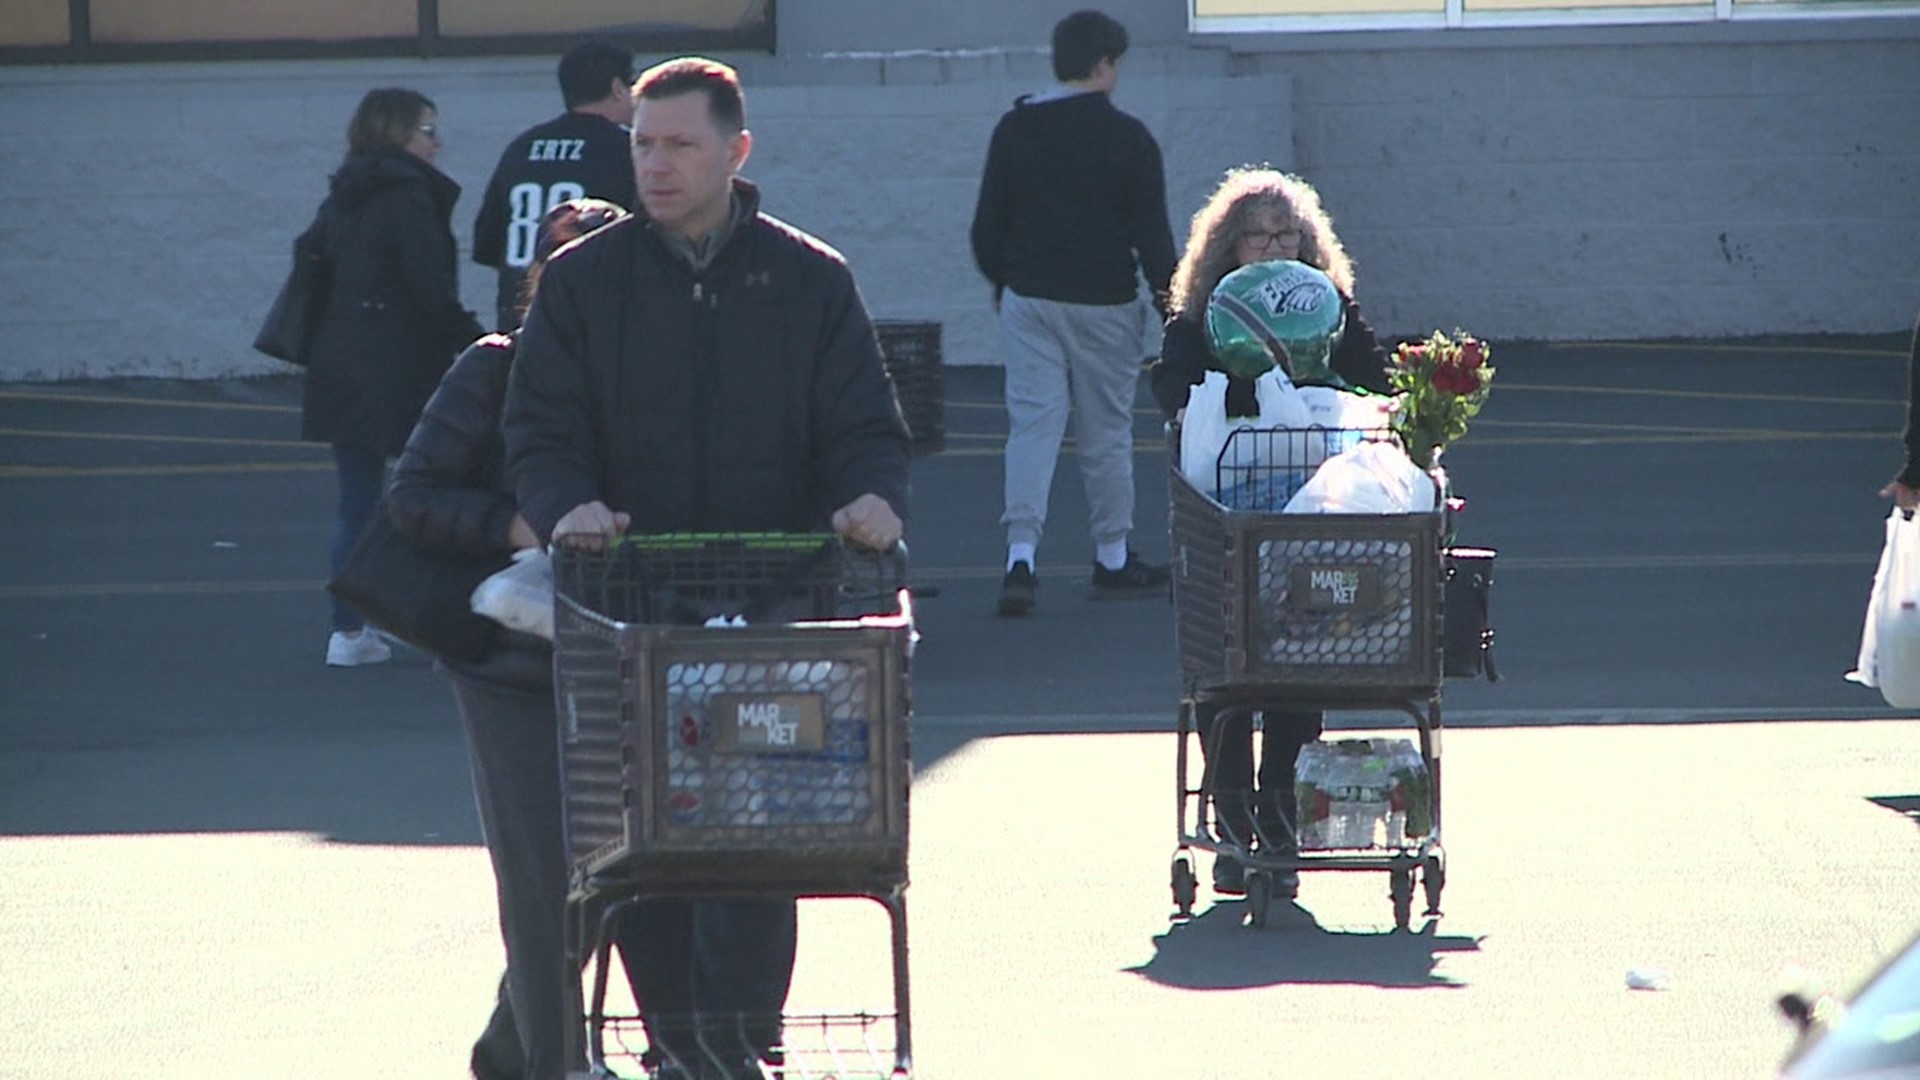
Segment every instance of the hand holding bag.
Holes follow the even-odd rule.
[[[478,582],[470,591],[468,602],[473,613],[506,628],[553,641],[555,592],[551,555],[545,550],[525,549],[515,553],[511,564]]]
[[[373,626],[410,645],[450,660],[472,663],[484,658],[498,639],[500,624],[471,612],[469,598],[479,583],[511,562],[505,552],[480,554],[421,548],[393,525],[384,506],[379,507],[339,574],[326,588],[328,592],[353,608]]]
[[[323,203],[314,220],[294,241],[292,268],[254,339],[253,347],[266,355],[304,367],[313,332],[327,301],[331,286],[331,265],[322,243],[323,224],[328,212],[327,204]]]

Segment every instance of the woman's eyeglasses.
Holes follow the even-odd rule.
[[[1272,247],[1299,243],[1302,237],[1301,231],[1293,226],[1275,231],[1252,229],[1243,229],[1239,234],[1240,241],[1250,247],[1263,250]]]
[[[430,139],[436,140],[439,138],[438,129],[436,124],[424,124],[418,125],[417,130]]]

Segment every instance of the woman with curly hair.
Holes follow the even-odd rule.
[[[1354,302],[1354,269],[1313,186],[1298,177],[1268,168],[1233,169],[1192,219],[1188,243],[1172,277],[1162,354],[1151,371],[1151,389],[1169,420],[1183,412],[1191,388],[1203,382],[1208,371],[1225,370],[1210,351],[1204,319],[1209,298],[1222,278],[1244,265],[1278,259],[1301,261],[1324,272],[1340,292],[1345,328],[1329,356],[1329,371],[1347,386],[1388,394],[1387,354]],[[1288,858],[1292,851],[1294,761],[1301,747],[1319,736],[1323,715],[1312,711],[1263,711],[1262,759],[1256,788],[1252,759],[1251,710],[1202,707],[1197,720],[1218,840],[1244,850],[1264,849],[1272,856]],[[1228,373],[1227,412],[1230,416],[1258,415],[1253,380]],[[1243,894],[1245,869],[1237,857],[1217,855],[1212,871],[1216,893]],[[1276,874],[1274,896],[1291,897],[1298,888],[1296,872]]]
[[[1354,301],[1354,268],[1315,189],[1305,180],[1278,170],[1248,167],[1230,171],[1215,192],[1192,218],[1188,243],[1172,275],[1162,356],[1152,370],[1152,390],[1169,419],[1184,408],[1190,388],[1201,383],[1209,370],[1223,370],[1209,351],[1204,323],[1207,302],[1214,289],[1229,272],[1252,263],[1281,259],[1301,261],[1324,272],[1340,292],[1346,327],[1328,362],[1332,372],[1349,385],[1387,394],[1386,352]],[[1229,376],[1228,415],[1257,415],[1252,380]]]

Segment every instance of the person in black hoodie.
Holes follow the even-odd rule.
[[[1052,64],[1061,86],[1018,99],[993,132],[971,229],[972,248],[980,271],[992,285],[1002,326],[1009,433],[1005,453],[1006,572],[997,610],[1004,617],[1030,614],[1037,598],[1036,551],[1045,525],[1051,484],[1070,412],[1074,417],[1078,458],[1087,495],[1095,554],[1091,581],[1095,599],[1166,591],[1168,568],[1146,563],[1128,548],[1134,507],[1132,419],[1142,350],[1137,278],[1142,271],[1157,300],[1165,295],[1175,260],[1159,147],[1141,122],[1113,107],[1110,98],[1128,42],[1126,28],[1100,11],[1078,11],[1061,20],[1053,30]]]
[[[467,736],[475,798],[496,880],[499,921],[508,961],[493,1016],[471,1052],[470,1067],[476,1080],[556,1080],[584,1061],[567,1059],[567,1026],[573,1022],[563,935],[567,889],[551,646],[539,638],[503,629],[493,650],[476,662],[441,659],[437,665],[451,684]],[[457,359],[426,406],[396,465],[385,503],[397,530],[425,549],[500,554],[540,546],[507,485],[500,422],[516,347],[513,335],[490,334],[473,343]],[[531,290],[547,257],[560,246],[626,215],[609,201],[582,199],[565,201],[544,214],[527,281]]]
[[[331,284],[311,344],[302,408],[302,439],[331,444],[340,488],[330,543],[330,569],[335,577],[376,508],[387,460],[400,452],[422,408],[458,351],[483,332],[473,314],[460,305],[450,218],[460,187],[433,165],[440,145],[437,111],[432,101],[411,89],[371,90],[358,105],[348,127],[348,151],[321,211],[321,247],[328,260]],[[352,666],[388,660],[389,648],[350,607],[335,599],[326,662],[331,666]]]
[[[473,261],[498,270],[497,327],[503,333],[516,328],[523,311],[523,283],[534,258],[540,219],[550,208],[566,200],[588,198],[607,200],[628,210],[637,202],[633,171],[628,151],[633,54],[629,49],[603,41],[590,41],[570,49],[559,62],[558,77],[566,111],[519,134],[504,150],[483,193],[473,229]]]

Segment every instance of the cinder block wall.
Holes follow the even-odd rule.
[[[1319,184],[1361,269],[1361,298],[1377,326],[1397,335],[1457,324],[1488,336],[1560,339],[1888,331],[1911,324],[1920,286],[1920,18],[1813,26],[1653,28],[1233,40],[1190,39],[1159,3],[1110,4],[1136,33],[1118,102],[1147,121],[1166,149],[1176,234],[1224,167],[1255,160],[1296,168]],[[559,109],[550,57],[493,59],[140,65],[0,69],[0,296],[0,378],[240,374],[283,370],[246,346],[287,265],[287,245],[319,201],[356,99],[372,85],[413,85],[438,100],[448,141],[441,165],[467,188],[454,220],[464,247],[480,188],[506,138]],[[747,172],[766,187],[769,209],[830,240],[850,257],[877,317],[941,321],[949,364],[997,363],[986,291],[973,269],[965,238],[987,134],[1012,97],[1049,79],[1042,42],[1053,15],[1013,4],[1000,22],[908,18],[930,0],[869,8],[849,0],[783,10],[781,56],[739,56],[759,145]],[[488,272],[467,264],[462,288],[470,307],[485,312],[492,294]]]

